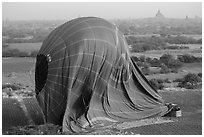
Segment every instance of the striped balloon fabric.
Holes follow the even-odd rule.
[[[88,131],[101,126],[116,122],[120,122],[141,119],[156,116],[163,116],[168,110],[162,98],[157,91],[152,88],[148,81],[141,72],[136,64],[132,60],[129,54],[128,46],[123,35],[117,27],[117,26],[103,19],[94,17],[84,17],[80,18],[74,19],[56,28],[45,40],[37,56],[35,78],[37,99],[43,111],[46,122],[51,123],[58,124],[63,126],[63,131],[75,132]]]

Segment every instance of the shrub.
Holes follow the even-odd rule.
[[[202,73],[201,72],[197,74],[201,79],[202,77]]]
[[[142,67],[144,63],[145,62],[141,62],[139,61],[135,63],[139,66],[137,67]]]
[[[202,58],[200,57],[195,57],[191,55],[187,54],[183,54],[185,55],[178,55],[178,57],[177,57],[180,62],[189,63],[198,62],[202,62]]]
[[[145,62],[140,62],[139,66],[140,65],[141,70],[144,75],[149,75],[150,74],[150,64]],[[139,62],[138,62],[139,63]]]
[[[166,64],[164,65],[168,65],[168,63],[169,61],[174,59],[174,57],[170,54],[164,54],[160,57],[159,61],[160,59],[160,62]]]
[[[153,58],[150,64],[151,64],[152,67],[160,67],[161,63],[160,62],[157,58]]]
[[[139,58],[135,56],[130,57],[134,60],[132,61],[138,62],[139,60]]]
[[[148,67],[145,67],[141,68],[142,73],[145,75],[149,75],[150,73],[150,68]]]
[[[183,82],[185,80],[182,78],[176,78],[176,79],[172,81],[174,82]]]
[[[141,62],[139,61],[135,63],[139,66],[137,67],[141,67],[140,68],[150,67],[150,64],[146,62]]]
[[[158,59],[156,58],[152,58],[148,57],[145,59],[147,63],[148,63],[153,67],[160,67],[160,63]]]
[[[175,72],[178,72],[176,71],[184,65],[179,61],[180,60],[175,59],[172,55],[168,54],[163,54],[160,58],[160,62],[165,64],[167,67],[171,69]]]
[[[171,72],[172,73],[178,73],[178,69],[177,68],[171,69],[170,73]]]
[[[139,57],[139,59],[141,62],[145,62],[146,61],[146,57],[143,55]]]
[[[186,82],[179,82],[178,85],[178,87],[189,89],[194,89],[198,88],[198,84],[193,84],[189,82],[184,83]]]
[[[163,82],[164,81],[156,79],[153,79],[149,80],[150,85],[156,90],[160,89],[161,91],[164,87]]]
[[[189,47],[187,46],[182,46],[172,45],[174,46],[168,46],[164,48],[166,49],[189,49]]]
[[[147,62],[151,64],[152,60],[152,58],[148,57],[146,58],[146,62]]]
[[[187,73],[189,74],[185,75],[183,79],[179,81],[181,82],[178,83],[178,87],[186,88],[189,89],[193,89],[197,88],[200,82],[202,81],[200,77],[194,73]]]
[[[178,69],[179,69],[183,66],[183,62],[182,64],[179,60],[170,60],[167,65],[168,68],[172,69],[172,71],[177,73]]]
[[[184,78],[185,83],[186,82],[189,82],[193,84],[197,84],[195,83],[201,82],[201,78],[194,73],[188,73]]]
[[[157,79],[157,82],[160,84],[164,83],[164,80],[162,79]]]
[[[165,74],[170,72],[170,70],[163,62],[161,65],[161,69],[160,73]]]
[[[14,84],[3,84],[2,87],[2,89],[9,88],[11,88],[13,90],[17,90],[22,89],[22,87],[18,85]]]
[[[172,81],[168,78],[167,78],[163,81],[166,83],[172,83]]]

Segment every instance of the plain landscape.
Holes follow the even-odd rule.
[[[182,108],[183,116],[180,120],[187,120],[198,122],[194,125],[198,126],[196,133],[201,134],[202,116],[202,19],[197,17],[195,18],[171,19],[160,16],[155,16],[154,18],[138,19],[125,19],[109,20],[110,22],[114,22],[125,36],[130,51],[131,59],[135,62],[154,88],[159,91],[166,102],[173,102],[177,104]],[[47,21],[3,21],[2,64],[2,90],[3,100],[18,96],[22,98],[35,98],[35,68],[36,56],[44,40],[49,34],[53,30],[58,26],[66,22],[65,20],[55,21]],[[24,133],[20,132],[20,128],[8,132],[7,131],[11,126],[3,123],[4,134],[41,134],[40,132],[26,131]],[[118,134],[143,134],[143,129],[137,128],[132,128],[121,131],[117,130]],[[92,134],[116,134],[116,132],[111,131],[100,133],[95,132]],[[45,134],[60,134],[57,129],[52,132],[42,132]],[[169,131],[169,134],[173,134],[173,131]],[[36,131],[40,129],[32,129]],[[190,122],[185,124],[190,125]],[[191,132],[185,132],[188,134]]]

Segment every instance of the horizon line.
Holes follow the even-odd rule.
[[[76,18],[64,19],[13,19],[5,18],[7,19],[2,19],[3,23],[5,21],[59,21],[70,20],[74,19],[79,18],[81,17],[74,17]],[[141,18],[141,17],[139,18],[128,17],[124,18],[104,18],[102,19],[113,20],[128,20],[143,19],[158,19],[155,17],[147,17]],[[176,17],[177,18],[167,17],[161,18],[161,20],[170,19],[186,19],[186,16],[182,18]],[[196,17],[188,17],[188,19],[202,19],[202,17],[198,16],[194,16]],[[91,17],[89,16],[80,16],[83,17]],[[92,17],[96,17],[98,16],[94,16]],[[100,18],[102,18],[101,16]]]

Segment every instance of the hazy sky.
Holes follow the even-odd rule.
[[[100,2],[94,3],[90,3],[84,2],[86,3],[79,2],[75,3],[67,2],[69,3],[61,2],[22,2],[3,2],[2,7],[2,18],[3,20],[7,19],[12,20],[25,20],[58,19],[68,19],[75,18],[80,15],[81,16],[95,16],[104,18],[108,19],[113,18],[113,19],[120,18],[139,18],[154,17],[158,9],[167,17],[172,18],[185,18],[185,16],[193,17],[197,16],[202,17],[202,2],[164,2],[165,3],[159,2],[121,2],[111,2],[98,3]]]

